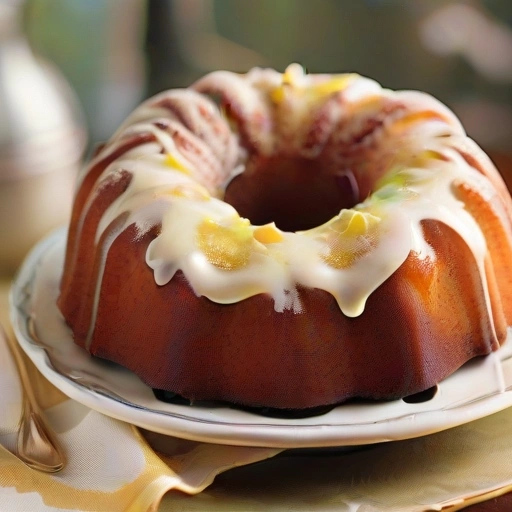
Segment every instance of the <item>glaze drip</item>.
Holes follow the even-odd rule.
[[[454,190],[457,183],[463,181],[501,208],[491,181],[464,156],[460,149],[467,139],[459,122],[447,108],[426,94],[382,89],[376,82],[354,75],[304,75],[300,67],[292,66],[284,74],[258,69],[241,76],[225,72],[212,73],[195,84],[191,90],[174,91],[152,98],[136,110],[93,161],[91,167],[105,159],[135,135],[147,136],[146,141],[130,149],[108,166],[95,184],[96,191],[123,171],[133,176],[127,189],[108,207],[96,231],[97,244],[115,219],[123,219],[116,233],[135,223],[139,237],[156,227],[158,232],[147,249],[146,259],[158,285],[166,285],[180,269],[196,294],[219,303],[233,303],[261,293],[272,295],[275,310],[301,312],[299,287],[319,288],[333,295],[343,313],[351,318],[362,314],[368,297],[402,265],[412,251],[427,262],[436,258],[423,236],[423,220],[437,220],[456,230],[474,254],[484,286],[487,246],[480,228]],[[222,198],[234,175],[242,175],[254,158],[277,156],[305,158],[355,179],[358,201],[353,208],[342,208],[330,220],[312,228],[299,231],[281,229],[271,222],[255,226]],[[221,108],[208,98],[208,94],[221,98]],[[101,273],[95,290],[98,297],[101,286]],[[111,236],[103,251],[113,242]]]

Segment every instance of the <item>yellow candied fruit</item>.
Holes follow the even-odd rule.
[[[285,71],[282,75],[282,84],[285,85],[293,85],[294,81],[295,74],[298,72],[303,73],[302,69],[300,66],[296,65],[289,65]]]
[[[329,232],[327,236],[327,242],[329,249],[327,254],[322,255],[322,259],[330,266],[337,269],[343,269],[348,268],[354,264],[357,260],[372,250],[376,245],[378,236],[377,229],[380,218],[368,213],[349,210],[344,210],[329,226]]]
[[[282,103],[286,96],[286,87],[293,87],[294,92],[302,94],[307,94],[314,99],[320,99],[345,89],[358,75],[354,74],[335,75],[332,79],[306,87],[301,87],[297,85],[295,78],[294,71],[289,67],[283,75],[281,84],[271,92],[270,96],[272,101],[277,104]]]
[[[175,156],[169,153],[170,154],[167,154],[164,161],[166,165],[177,171],[187,175],[191,175],[191,171],[179,161],[177,160]]]
[[[444,161],[445,157],[439,152],[432,150],[425,150],[417,154],[398,155],[397,160],[401,161],[401,165],[388,171],[376,184],[376,190],[375,197],[382,199],[393,196],[397,192],[414,184],[425,180],[431,178],[431,174],[418,172],[418,169],[423,170],[429,169],[431,164],[435,162]]]
[[[346,74],[344,75],[339,75],[334,77],[330,80],[322,83],[317,84],[311,87],[310,91],[317,97],[322,97],[327,96],[340,91],[346,88],[357,76],[356,74]]]
[[[394,190],[398,190],[407,186],[408,182],[408,177],[404,170],[396,170],[388,173],[377,182],[376,187],[376,196],[380,198],[380,191],[384,190],[385,187],[390,187]],[[388,189],[383,192],[388,192]]]
[[[279,86],[273,90],[270,94],[270,98],[274,103],[278,104],[283,102],[285,98],[285,91],[283,86]]]
[[[424,167],[428,165],[428,163],[434,160],[445,160],[442,154],[436,151],[432,150],[426,150],[417,155],[413,156],[411,166]]]
[[[343,269],[351,267],[359,258],[365,254],[358,252],[354,249],[349,250],[346,249],[342,250],[331,250],[328,255],[323,257],[324,261],[330,266],[337,269]]]
[[[259,242],[263,244],[267,244],[278,243],[283,240],[283,236],[281,231],[276,227],[274,223],[271,223],[255,228],[253,235],[255,239]]]
[[[363,212],[355,210],[342,210],[342,212],[329,223],[329,229],[339,234],[350,236],[355,236],[362,235],[366,233],[380,222],[380,218],[367,212]]]
[[[210,195],[208,194],[207,190],[199,185],[187,185],[182,184],[171,187],[162,189],[158,191],[155,195],[155,197],[168,196],[193,200],[206,201],[210,199]]]
[[[200,223],[197,230],[197,244],[199,248],[205,255],[209,262],[219,268],[225,270],[234,270],[242,268],[248,264],[253,248],[254,240],[249,220],[238,217],[227,225],[222,225],[211,219],[207,218]]]
[[[365,215],[359,212],[355,212],[352,216],[349,221],[344,234],[348,236],[357,236],[366,234],[368,230],[369,224],[368,215]]]

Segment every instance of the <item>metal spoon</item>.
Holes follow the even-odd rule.
[[[23,393],[22,415],[20,419],[16,451],[18,458],[31,468],[48,473],[54,473],[60,471],[65,465],[65,455],[52,429],[48,424],[39,405],[22,356],[20,348],[14,339],[9,336],[8,337],[0,327],[0,337],[5,339],[13,356],[21,382]]]

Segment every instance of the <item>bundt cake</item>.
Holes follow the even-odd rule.
[[[93,355],[128,367],[150,387],[194,400],[220,400],[244,406],[300,410],[344,402],[350,398],[397,399],[430,388],[471,359],[500,348],[512,322],[512,202],[503,181],[487,156],[468,138],[454,113],[426,93],[382,89],[375,81],[352,74],[305,74],[300,66],[292,65],[282,74],[270,69],[254,69],[243,75],[220,71],[211,73],[187,89],[166,91],[144,102],[96,154],[80,178],[74,203],[58,305],[77,343]]]

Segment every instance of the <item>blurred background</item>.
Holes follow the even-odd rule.
[[[505,149],[512,143],[512,0],[500,0],[236,0],[27,0],[25,14],[26,31],[35,51],[57,65],[77,93],[87,118],[91,141],[104,139],[143,97],[167,88],[186,86],[205,73],[219,68],[243,72],[254,66],[270,66],[282,70],[291,62],[298,62],[312,72],[355,72],[372,77],[387,87],[421,89],[433,94],[452,107],[465,121],[468,131],[483,144]]]
[[[5,130],[15,124],[16,113],[38,85],[33,79],[23,94],[6,94],[3,84],[9,81],[19,84],[19,91],[27,79],[18,74],[30,59],[18,50],[6,60],[7,51],[13,52],[12,38],[29,46],[34,58],[29,65],[51,70],[50,79],[62,102],[59,120],[76,147],[67,165],[72,174],[95,145],[109,136],[128,113],[143,99],[163,89],[186,86],[210,70],[223,69],[244,72],[255,66],[268,66],[283,70],[290,62],[298,62],[311,72],[355,72],[374,78],[386,87],[427,91],[449,105],[461,119],[469,134],[491,154],[503,170],[512,151],[512,0],[102,0],[0,0],[0,151],[10,153],[11,168],[8,173],[0,168],[0,185],[7,182],[6,174],[14,175],[12,150],[13,140],[20,154],[23,133],[9,134]],[[16,17],[4,13],[2,21],[1,3],[15,7]],[[2,209],[0,219],[13,214]],[[69,198],[69,190],[63,188],[62,196]],[[40,115],[48,120],[52,115],[48,112]],[[1,249],[4,254],[8,244],[2,243]]]

